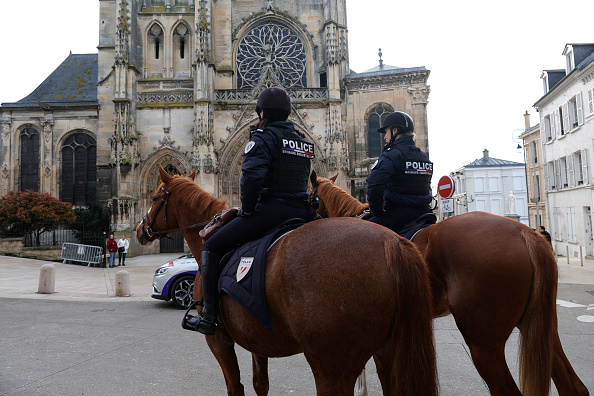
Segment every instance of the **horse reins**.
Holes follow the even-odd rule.
[[[170,234],[174,232],[195,228],[202,228],[207,225],[210,221],[206,221],[179,228],[165,230],[167,231],[153,230],[152,228],[157,215],[162,207],[165,206],[165,220],[169,229],[168,216],[167,215],[168,199],[171,193],[172,192],[164,187],[161,187],[161,191],[164,192],[165,196],[158,205],[156,209],[152,221],[148,216],[150,209],[144,214],[142,224],[143,236],[148,239],[154,236],[158,239],[165,237],[171,238]],[[145,224],[147,224],[147,228],[145,230]]]

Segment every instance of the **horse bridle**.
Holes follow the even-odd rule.
[[[150,207],[145,213],[143,217],[142,224],[143,238],[149,239],[154,236],[158,239],[165,237],[171,238],[170,233],[193,228],[202,228],[207,225],[211,220],[190,225],[189,226],[172,229],[171,230],[168,221],[167,211],[168,205],[168,200],[172,192],[164,187],[160,189],[165,195],[159,203],[153,215],[153,219],[151,220],[148,215],[150,211]],[[153,224],[159,212],[164,205],[165,209],[165,219],[168,229],[164,231],[157,230],[153,230]],[[155,202],[155,198],[153,198],[153,202]],[[145,230],[145,223],[147,227]]]
[[[326,207],[326,206],[323,200],[317,193],[318,187],[320,183],[317,180],[315,185],[314,185],[310,195],[310,202],[312,206],[313,207],[317,210],[321,202],[322,205],[323,203],[323,213],[322,218],[327,218],[328,217],[328,213]]]

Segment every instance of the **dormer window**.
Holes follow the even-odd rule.
[[[566,57],[567,73],[568,75],[575,67],[573,53],[573,51],[571,50],[566,53]]]

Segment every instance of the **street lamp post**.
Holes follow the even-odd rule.
[[[106,245],[107,235],[105,231],[103,233],[104,238],[103,251],[103,264],[105,268],[107,266],[106,261]]]

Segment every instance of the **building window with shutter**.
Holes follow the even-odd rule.
[[[39,134],[37,130],[33,128],[26,128],[21,131],[20,136],[20,191],[24,191],[28,190],[39,191],[39,167],[40,163],[39,140]]]
[[[61,149],[61,200],[76,205],[84,205],[89,202],[94,202],[96,197],[97,174],[96,161],[97,149],[95,139],[86,133],[75,133],[67,138],[64,142]]]

